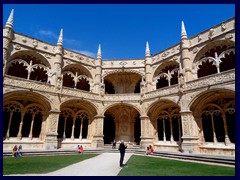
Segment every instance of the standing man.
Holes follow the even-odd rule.
[[[123,140],[121,140],[121,142],[119,146],[120,156],[120,167],[124,166],[123,165],[123,162],[125,153],[125,149],[128,147],[125,145]]]

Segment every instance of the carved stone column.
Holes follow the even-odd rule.
[[[141,136],[140,147],[145,149],[145,148],[151,144],[153,144],[153,138],[150,134],[149,131],[150,133],[150,128],[152,127],[151,125],[150,118],[147,116],[142,116],[140,117],[141,119]]]
[[[57,133],[59,118],[59,113],[60,115],[61,111],[54,110],[56,111],[51,110],[49,113],[49,115],[47,119],[47,132],[46,137],[44,143],[45,150],[46,149],[57,149],[58,145],[57,137],[58,133]]]
[[[9,51],[8,49],[10,48],[11,40],[12,33],[12,29],[8,27],[5,27],[3,30],[3,75],[7,73],[5,72],[6,70],[7,61],[9,57]]]
[[[93,136],[92,146],[96,148],[102,148],[104,147],[103,136],[103,128],[104,116],[102,116],[98,115],[100,116],[96,116],[95,115],[94,120],[96,124],[95,134]]]
[[[193,115],[191,111],[181,111],[182,128],[183,133],[182,138],[183,142],[182,143],[182,151],[185,153],[191,153],[195,151],[198,151],[198,133],[196,121],[194,119]]]
[[[93,92],[98,94],[102,93],[100,94],[103,95],[106,93],[104,92],[101,92],[101,90],[104,91],[103,90],[105,91],[104,85],[101,83],[105,83],[100,81],[104,81],[102,79],[102,65],[101,52],[101,48],[100,44],[98,48],[97,59],[95,60],[96,68],[96,72],[94,80],[94,87],[96,87],[92,90],[94,90]]]

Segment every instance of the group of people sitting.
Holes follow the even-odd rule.
[[[147,148],[146,153],[146,155],[148,155],[154,152],[154,150],[152,146],[150,144]]]
[[[22,156],[22,145],[18,145],[20,146],[18,148],[16,144],[13,148],[12,153],[12,157],[14,157],[21,158]]]
[[[83,146],[81,145],[80,147],[79,144],[76,148],[75,152],[79,153],[83,153]]]

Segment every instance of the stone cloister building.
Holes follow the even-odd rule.
[[[60,149],[72,148],[79,144],[89,148],[102,148],[106,144],[110,144],[113,139],[126,141],[129,145],[138,145],[143,148],[152,143],[155,150],[178,151],[185,152],[235,155],[235,22],[233,18],[212,27],[190,38],[188,37],[183,21],[181,27],[180,43],[151,56],[148,41],[146,44],[145,57],[141,59],[134,59],[106,60],[102,59],[100,44],[97,53],[97,59],[65,48],[63,44],[63,30],[61,30],[58,41],[53,45],[14,31],[13,27],[14,11],[12,11],[3,30],[3,150],[11,150],[14,144],[23,145],[25,149]]]

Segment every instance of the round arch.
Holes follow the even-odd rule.
[[[111,143],[114,139],[118,141],[121,140],[135,144],[139,144],[140,142],[141,128],[140,113],[139,109],[134,106],[130,104],[124,103],[115,103],[105,108],[103,112],[104,120],[104,126],[103,130],[104,138],[104,143],[107,144]]]
[[[11,62],[12,61],[15,59],[21,59],[25,60],[23,59],[33,58],[37,63],[41,63],[40,62],[44,65],[50,69],[51,69],[51,66],[48,60],[42,55],[35,51],[29,50],[21,50],[23,51],[19,51],[11,55],[7,64],[7,68]]]

